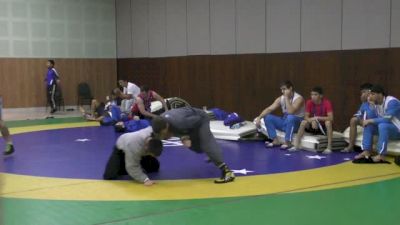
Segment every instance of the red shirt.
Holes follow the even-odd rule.
[[[155,100],[152,90],[149,90],[147,96],[143,93],[141,93],[137,96],[143,100],[144,107],[147,112],[151,112],[151,102]],[[131,110],[131,112],[135,115],[136,115],[140,116],[141,114],[137,103],[135,103]]]
[[[314,117],[317,116],[322,117],[326,117],[329,112],[333,112],[333,110],[331,102],[327,99],[323,98],[320,104],[315,104],[311,99],[306,101],[306,112],[310,114],[310,117]]]

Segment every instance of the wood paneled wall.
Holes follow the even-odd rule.
[[[45,85],[44,81],[47,70],[46,63],[48,59],[34,59],[0,58],[0,93],[3,97],[3,107],[7,108],[28,107],[38,107],[46,105],[46,100]],[[56,64],[55,67],[60,75],[62,91],[64,97],[65,105],[76,105],[77,101],[77,87],[80,82],[88,82],[94,97],[100,99],[104,99],[116,85],[117,77],[116,59],[55,59]]]
[[[209,107],[219,107],[230,112],[235,111],[251,121],[262,109],[272,103],[275,98],[280,95],[279,84],[285,80],[291,80],[294,84],[297,91],[308,99],[311,87],[318,85],[324,88],[325,96],[333,101],[335,120],[335,129],[342,130],[348,126],[349,119],[353,115],[360,105],[359,94],[359,85],[365,82],[378,83],[384,86],[389,94],[400,97],[400,49],[396,48],[380,49],[294,53],[265,54],[196,56],[162,58],[130,59],[118,59],[118,76],[130,80],[139,85],[146,84],[164,96],[178,96],[184,98],[194,106],[200,107],[205,105]]]

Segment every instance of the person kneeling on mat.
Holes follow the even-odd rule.
[[[151,104],[153,101],[157,101],[161,102],[165,111],[168,111],[168,108],[164,98],[154,91],[149,89],[149,87],[145,85],[142,85],[140,89],[141,91],[139,95],[135,98],[135,103],[132,107],[131,112],[131,117],[133,117],[137,116],[141,119],[148,119],[150,120],[157,115],[151,112]]]
[[[221,170],[222,174],[220,178],[215,181],[215,183],[225,183],[234,181],[235,177],[234,174],[223,161],[222,151],[210,130],[210,123],[208,115],[203,110],[190,107],[184,107],[180,108],[172,109],[156,117],[154,117],[152,121],[152,126],[155,134],[162,139],[168,139],[173,136],[179,136],[184,146],[197,153],[205,153],[212,162]]]
[[[134,132],[121,135],[117,140],[112,153],[108,161],[103,177],[103,179],[108,180],[117,179],[119,175],[124,175],[128,174],[135,180],[142,183],[146,186],[150,186],[156,183],[148,177],[146,173],[158,172],[159,168],[159,162],[156,157],[161,155],[163,146],[161,141],[153,137],[152,133],[153,131],[152,127],[147,127],[147,128]]]

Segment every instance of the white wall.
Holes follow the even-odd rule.
[[[0,57],[23,57],[32,58],[36,57],[57,58],[114,58],[116,54],[115,0],[68,0],[64,1],[48,0],[0,0]],[[129,27],[125,17],[119,17],[118,20],[121,26]],[[127,45],[127,40],[123,39],[122,42]],[[130,52],[125,56],[131,56]]]
[[[117,54],[118,58],[200,55],[292,52],[379,48],[400,46],[400,0],[116,0],[117,6],[117,19],[118,49]],[[130,37],[118,37],[122,35],[129,35],[130,31]]]
[[[382,48],[390,46],[390,0],[345,0],[343,3],[343,30],[342,49],[348,49],[373,48]]]
[[[262,53],[266,52],[266,28],[265,24],[266,20],[266,15],[265,11],[266,7],[266,0],[236,0],[236,53]]]
[[[235,0],[211,0],[210,4],[211,4],[210,8],[211,10],[210,14],[211,38],[211,54],[236,54],[236,28],[235,17],[236,9]]]
[[[275,53],[278,52],[296,52],[300,51],[300,27],[301,21],[300,11],[301,1],[299,0],[267,0],[267,17],[266,21],[267,37],[267,52]]]
[[[144,57],[149,55],[149,27],[148,18],[149,8],[147,4],[148,0],[131,0],[131,8],[128,7],[128,4],[126,4],[127,9],[131,11],[131,27],[132,33],[131,44],[131,49],[129,43],[127,46],[123,46],[123,42],[118,42],[118,46],[121,48],[126,48],[122,50],[127,52],[127,54],[136,57]],[[131,35],[127,35],[128,39]],[[118,55],[121,56],[119,52],[118,50]],[[118,16],[117,21],[118,23]]]
[[[167,30],[166,39],[166,54],[169,56],[174,56],[185,55],[187,52],[187,37],[186,8],[186,0],[168,0],[166,7],[167,15],[166,19],[167,25],[166,32]]]
[[[391,5],[391,39],[390,46],[393,47],[400,47],[400,0],[392,0]]]
[[[201,55],[210,54],[210,44],[211,46],[210,37],[210,0],[187,0],[187,53],[191,55]]]
[[[130,8],[131,0],[118,0],[118,4],[116,4],[116,11],[117,11],[116,15],[117,43],[117,48],[118,56],[123,58],[127,57],[131,57],[132,47],[132,29],[139,29],[139,27],[132,26],[131,21],[131,16],[137,15],[135,13],[131,13]],[[149,48],[146,44],[146,50]],[[146,16],[147,18],[147,13]]]
[[[302,0],[301,17],[301,47],[302,51],[334,50],[338,50],[341,49],[341,19],[342,17],[341,12],[342,0]]]

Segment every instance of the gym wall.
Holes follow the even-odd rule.
[[[253,119],[280,94],[278,85],[282,81],[288,79],[293,81],[298,91],[308,99],[311,87],[318,85],[323,87],[327,97],[333,101],[335,113],[335,128],[342,130],[347,126],[349,119],[359,106],[359,85],[367,81],[384,85],[392,95],[400,97],[400,91],[396,86],[400,78],[400,0],[148,0],[117,0],[117,39],[118,77],[126,78],[138,84],[147,84],[165,96],[180,96],[195,106],[214,106],[239,113],[247,119]]]
[[[81,82],[88,82],[95,97],[103,99],[116,84],[116,39],[115,0],[70,0],[66,1],[54,0],[1,0],[0,5],[0,93],[3,97],[4,107],[8,108],[45,106],[46,102],[44,78],[47,71],[46,64],[47,59],[56,59],[56,68],[61,77],[61,85],[66,105],[75,105],[77,100],[77,85]]]

